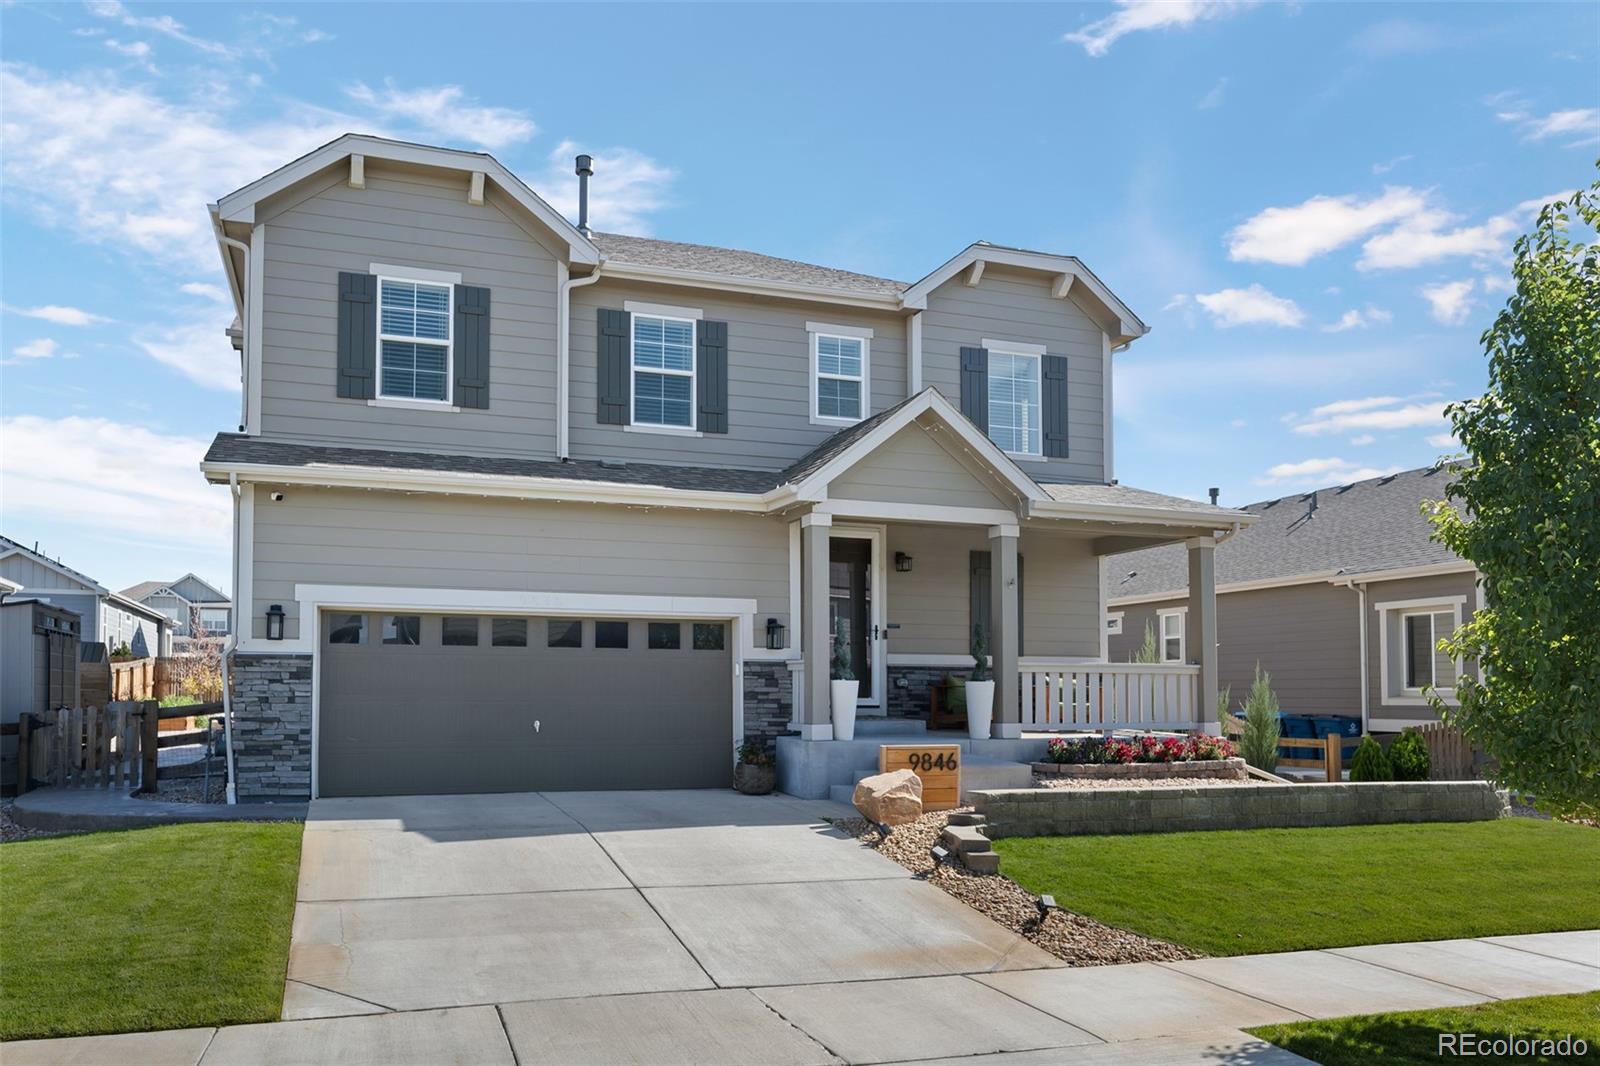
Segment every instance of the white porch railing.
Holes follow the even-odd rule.
[[[1118,729],[1187,730],[1199,727],[1199,665],[1180,664],[1086,663],[1055,664],[1025,662],[1020,668],[1021,728],[1034,731],[1110,731]]]

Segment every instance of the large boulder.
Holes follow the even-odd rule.
[[[865,778],[856,785],[853,795],[853,805],[870,822],[891,826],[914,822],[922,813],[922,781],[912,770],[902,769]]]

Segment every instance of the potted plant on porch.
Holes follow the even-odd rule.
[[[969,737],[973,739],[989,739],[991,730],[995,685],[989,667],[987,647],[981,626],[974,626],[971,653],[975,661],[973,669],[966,683],[966,711]]]
[[[853,740],[859,685],[850,664],[850,654],[848,644],[841,628],[836,628],[833,641],[830,675],[830,696],[834,740]]]
[[[774,790],[776,781],[775,754],[757,738],[749,737],[741,745],[738,752],[738,762],[735,768],[734,785],[737,790],[746,795],[766,795]]]

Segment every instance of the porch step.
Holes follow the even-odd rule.
[[[941,842],[952,851],[961,854],[991,850],[991,843],[980,827],[970,826],[947,825],[941,834]]]
[[[964,803],[969,793],[978,790],[1018,788],[1031,788],[1034,783],[1032,768],[1028,763],[1000,760],[968,755],[961,772],[961,798]]]
[[[981,826],[986,824],[986,816],[973,811],[963,811],[950,814],[948,818],[948,824],[955,826]]]
[[[898,736],[919,736],[926,733],[927,726],[925,721],[917,719],[877,718],[858,718],[855,725],[855,733],[857,737]]]
[[[854,785],[844,785],[837,784],[829,786],[829,798],[835,802],[842,803],[846,805],[853,805]]]

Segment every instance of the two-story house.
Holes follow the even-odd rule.
[[[782,734],[780,781],[811,795],[837,782],[797,768],[838,763],[829,696],[830,645],[842,633],[857,679],[862,723],[924,711],[929,681],[970,667],[973,627],[984,627],[998,688],[992,746],[1080,714],[1214,729],[1215,654],[1205,652],[1215,543],[1251,516],[1116,484],[1113,471],[1112,362],[1148,328],[1077,258],[975,243],[911,284],[735,250],[599,233],[569,222],[491,156],[349,134],[219,200],[211,215],[241,324],[244,399],[239,432],[218,435],[202,469],[235,496],[237,642],[231,661],[236,777],[240,798],[727,785],[740,740]],[[1193,662],[1085,680],[1106,658],[1101,556],[1159,544],[1187,545]]]
[[[231,631],[232,602],[227,595],[191,572],[174,581],[145,581],[121,591],[122,596],[160,611],[171,619],[173,636],[181,640],[226,637]]]

